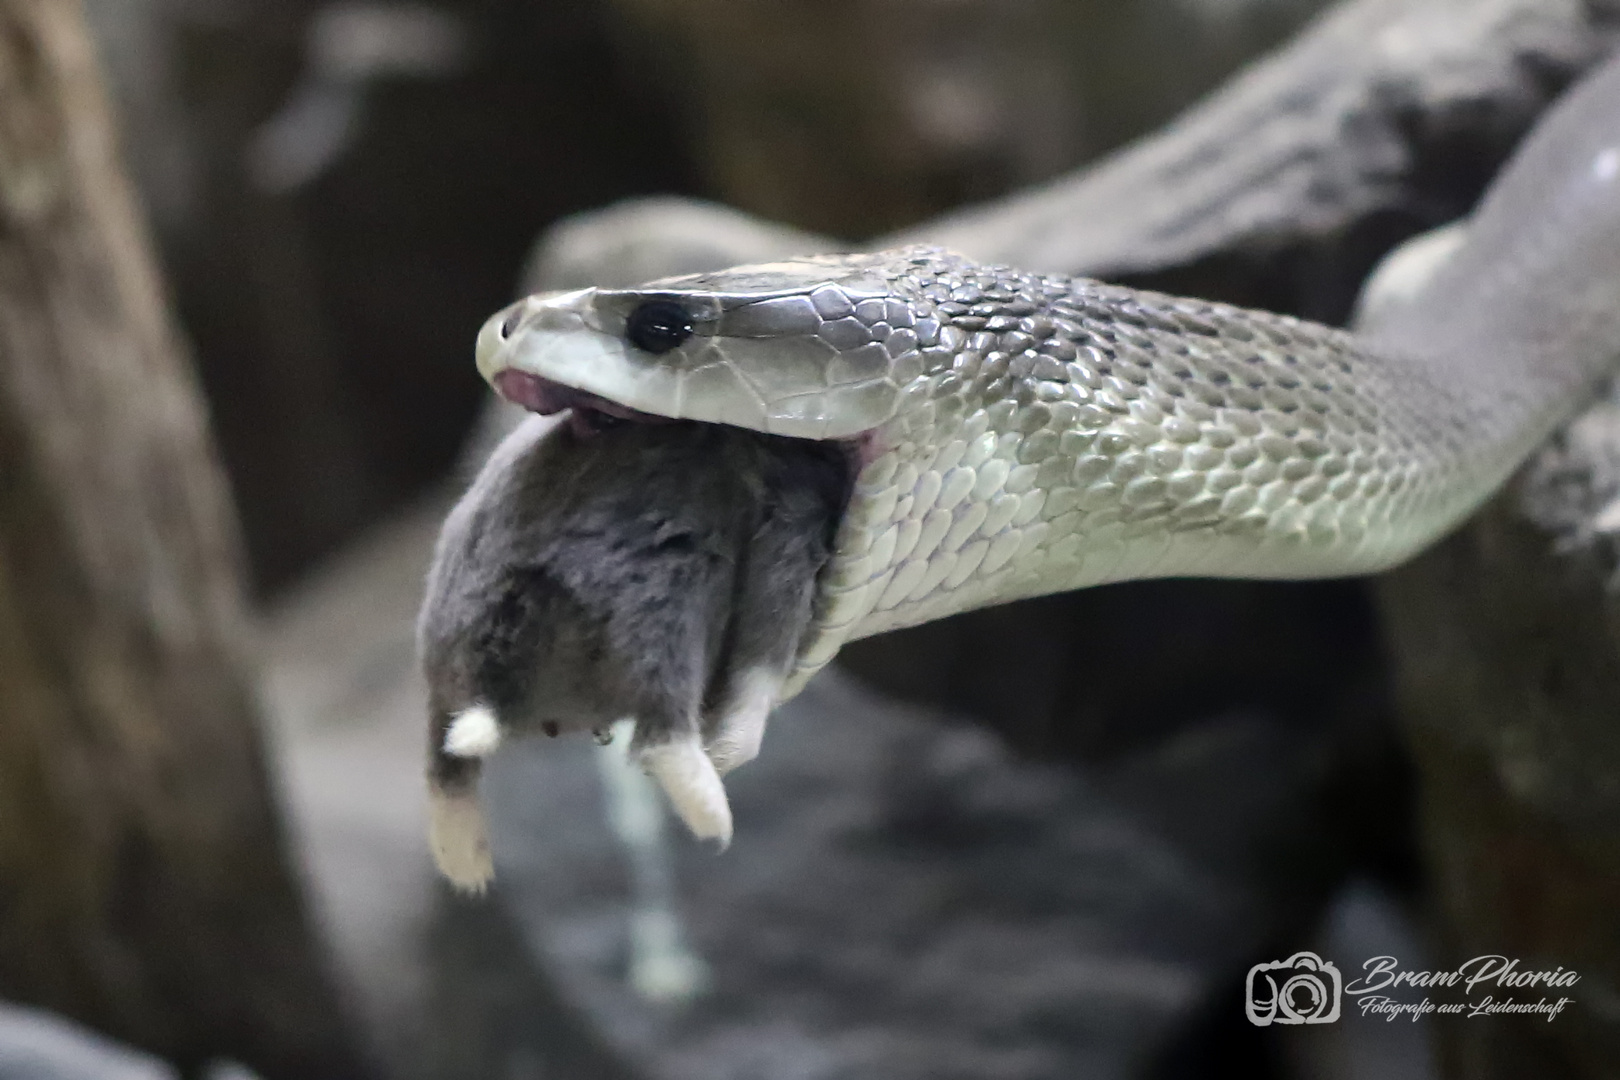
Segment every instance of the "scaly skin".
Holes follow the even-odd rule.
[[[1123,579],[1189,575],[1296,579],[1373,572],[1403,560],[1447,531],[1489,495],[1536,444],[1586,399],[1620,350],[1620,62],[1611,62],[1554,109],[1489,193],[1463,244],[1418,299],[1363,336],[1263,312],[972,263],[935,248],[807,259],[657,282],[635,290],[593,290],[533,297],[494,317],[479,336],[480,371],[517,400],[563,385],[640,413],[705,420],[806,438],[847,440],[860,471],[786,697],[850,639],[1003,601]],[[674,302],[691,317],[692,336],[656,356],[625,339],[629,315],[648,302]]]

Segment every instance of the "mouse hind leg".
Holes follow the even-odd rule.
[[[652,737],[643,737],[647,729],[638,722],[636,736],[630,746],[630,757],[663,789],[677,814],[698,839],[717,839],[723,848],[729,845],[733,829],[732,814],[720,775],[705,749],[695,723],[676,730],[652,728]]]
[[[732,815],[718,770],[705,751],[700,719],[714,657],[720,646],[725,624],[724,594],[716,581],[700,577],[669,593],[676,610],[660,612],[664,618],[636,620],[637,641],[624,652],[635,659],[630,666],[628,693],[635,732],[629,747],[630,758],[663,788],[678,816],[699,839],[718,839],[724,848],[732,836]],[[655,625],[660,629],[655,641],[646,631]]]
[[[437,867],[460,891],[478,895],[485,891],[494,874],[487,823],[478,792],[483,756],[494,750],[500,729],[492,711],[482,705],[456,712],[438,711],[430,728],[432,741],[428,770],[429,818],[429,845]]]
[[[705,714],[706,751],[722,775],[758,756],[769,715],[778,702],[804,630],[811,618],[817,576],[829,557],[837,516],[847,495],[839,486],[841,466],[834,460],[789,460],[767,470],[764,504],[749,543],[745,546],[732,604],[729,639],[714,704]]]

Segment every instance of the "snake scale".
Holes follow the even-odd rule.
[[[1592,395],[1620,356],[1620,59],[1579,82],[1546,116],[1486,193],[1462,241],[1415,295],[1354,333],[1265,312],[973,262],[937,248],[815,257],[658,281],[632,290],[591,288],[529,297],[492,317],[478,337],[478,369],[505,397],[532,410],[619,421],[694,420],[841,445],[854,483],[792,667],[771,697],[789,697],[848,640],[995,603],[1126,579],[1178,576],[1302,578],[1370,573],[1402,562],[1444,534],[1480,505],[1530,452]],[[763,713],[733,722],[763,726]]]

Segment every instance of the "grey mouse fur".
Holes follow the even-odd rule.
[[[848,490],[850,470],[836,447],[701,423],[623,424],[593,435],[553,418],[530,417],[498,447],[444,524],[434,556],[418,626],[418,644],[428,688],[433,849],[442,870],[464,889],[480,890],[493,873],[476,788],[482,760],[508,734],[603,728],[627,716],[637,722],[631,750],[661,782],[696,833],[728,839],[731,822],[717,774],[753,756],[776,691],[791,664]]]

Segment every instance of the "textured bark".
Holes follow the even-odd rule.
[[[365,1075],[350,1043],[289,863],[259,740],[256,708],[244,665],[237,537],[199,396],[166,309],[146,237],[117,158],[113,128],[76,0],[0,0],[0,559],[0,996],[50,1007],[190,1067],[215,1055],[238,1058],[274,1078]]]

